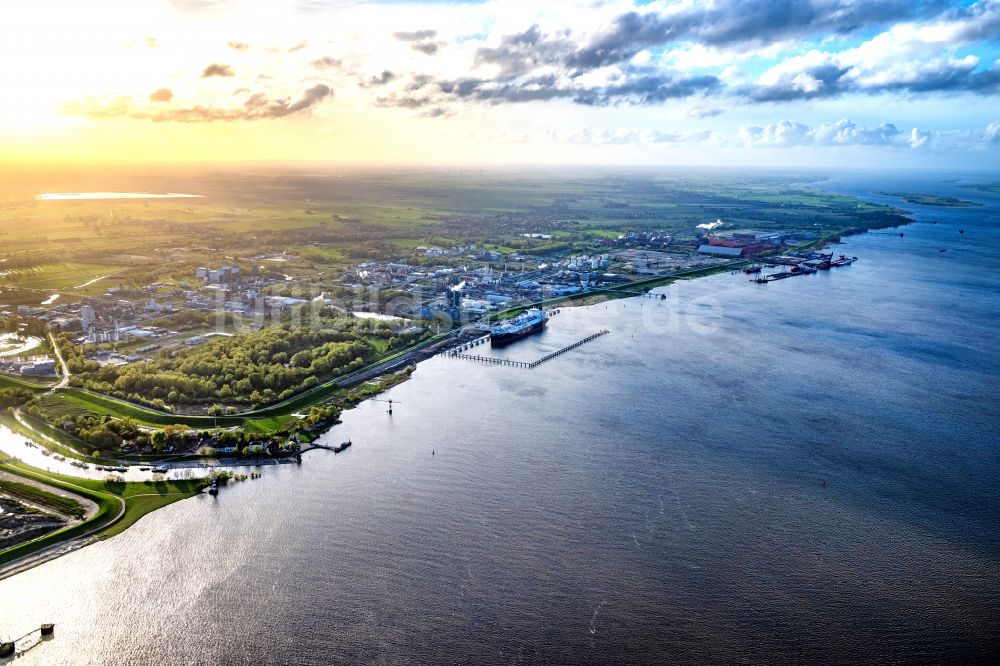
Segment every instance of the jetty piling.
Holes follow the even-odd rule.
[[[448,352],[448,356],[492,364],[532,369],[543,363],[593,340],[611,332],[605,329],[584,338],[534,361],[529,362],[497,357],[486,356],[464,353],[466,346],[460,346]],[[473,344],[479,344],[489,337],[479,339]]]

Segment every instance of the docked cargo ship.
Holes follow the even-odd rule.
[[[511,319],[499,323],[491,327],[490,332],[491,345],[501,346],[520,338],[542,330],[548,320],[547,315],[541,310],[537,308],[531,308]]]
[[[843,266],[852,264],[853,262],[857,260],[857,257],[848,257],[845,255],[840,255],[840,258],[836,260],[832,260],[831,263],[832,266]]]

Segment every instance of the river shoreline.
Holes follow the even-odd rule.
[[[637,297],[637,293],[628,291],[634,289],[644,292],[685,279],[694,280],[730,272],[764,257],[740,260],[713,267],[660,277],[589,293],[540,302],[539,306],[580,307],[591,306],[605,301]],[[170,463],[169,457],[150,457],[140,461],[123,460],[118,461],[132,468],[142,464],[167,464],[170,470],[184,470],[188,474],[195,471],[216,472],[222,470],[239,472],[264,465],[277,465],[293,463],[295,452],[275,458],[198,458]],[[329,407],[330,415],[305,430],[309,435],[306,441],[312,441],[327,432],[341,422],[340,415],[357,407],[360,403],[377,395],[408,379],[413,370],[409,369],[400,380],[379,386],[377,391],[352,399],[350,394]],[[379,364],[350,384],[355,387],[371,379],[386,377],[392,373],[403,374],[397,368],[403,364],[414,369],[419,362],[431,358],[448,347],[446,343],[431,353],[412,353]],[[913,224],[915,220],[907,217],[881,225],[831,234],[782,251],[801,251],[838,240],[842,237],[863,234],[875,229],[892,228]],[[41,559],[38,563],[59,557],[63,552],[53,552],[50,558]],[[456,345],[461,336],[449,338]],[[0,447],[1,451],[17,457],[14,453]],[[78,537],[64,543],[79,543]],[[76,476],[79,471],[66,471],[70,475]],[[0,580],[5,576],[0,568]],[[80,543],[75,547],[81,547],[87,543]],[[149,481],[145,478],[134,481]],[[47,439],[43,433],[36,433]],[[326,402],[316,405],[322,407]]]
[[[391,419],[382,403],[361,402],[320,443],[355,442],[345,453],[304,455],[306,464],[269,467],[263,478],[157,512],[119,535],[0,582],[3,597],[19,600],[0,609],[0,624],[16,635],[43,622],[56,622],[58,638],[35,649],[24,663],[225,663],[257,659],[272,663],[432,663],[471,656],[484,663],[587,663],[885,661],[979,663],[995,652],[1000,583],[996,542],[1000,506],[993,488],[998,462],[993,434],[1000,414],[990,391],[1000,360],[990,335],[996,323],[999,199],[984,213],[919,211],[918,223],[901,231],[845,238],[838,250],[861,257],[853,266],[759,288],[740,274],[676,282],[664,301],[621,300],[563,311],[542,333],[499,355],[531,360],[604,327],[613,334],[532,371],[441,357],[420,365],[412,380],[385,394],[402,404]],[[247,626],[286,626],[283,632],[248,631]]]

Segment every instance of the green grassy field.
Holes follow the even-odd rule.
[[[121,267],[67,262],[61,263],[47,264],[20,269],[14,269],[0,274],[0,285],[13,285],[25,288],[51,290],[63,290],[81,287],[86,283],[96,278],[116,272]]]
[[[29,376],[15,375],[0,373],[0,388],[22,388],[37,392],[43,392],[47,390],[56,383],[56,379]]]
[[[201,480],[166,481],[159,483],[120,483],[83,479],[45,472],[10,459],[0,462],[0,468],[11,473],[48,484],[92,500],[98,505],[98,512],[88,520],[62,529],[30,542],[0,552],[0,564],[4,564],[52,545],[80,536],[105,525],[96,535],[103,539],[119,534],[148,513],[164,506],[200,493],[206,482]],[[115,521],[124,503],[125,511],[121,518]]]

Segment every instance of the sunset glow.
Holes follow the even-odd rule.
[[[799,163],[912,165],[925,159],[962,166],[972,153],[980,166],[998,164],[1000,117],[995,111],[1000,75],[1000,2],[822,1],[801,4],[799,15],[782,17],[769,4],[723,0],[712,2],[407,2],[176,0],[74,2],[43,0],[4,6],[0,26],[0,86],[8,103],[0,110],[0,150],[7,161],[327,160],[345,162],[441,162],[781,164]]]

